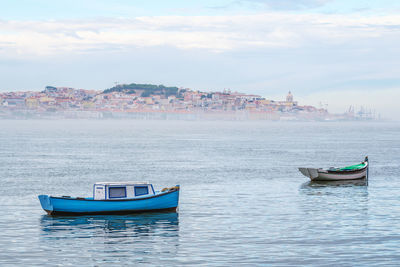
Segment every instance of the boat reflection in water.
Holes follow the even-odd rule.
[[[353,180],[331,181],[309,181],[302,184],[299,189],[301,193],[308,195],[335,195],[343,197],[355,196],[361,194],[368,195],[368,181],[365,179],[359,179],[357,180]]]
[[[98,237],[111,238],[120,238],[148,236],[178,236],[179,224],[178,213],[174,212],[158,212],[156,213],[145,213],[129,215],[102,215],[80,216],[53,216],[43,215],[41,219],[42,238],[53,239],[84,238]]]
[[[311,188],[322,187],[343,187],[362,186],[367,186],[367,182],[366,179],[357,179],[355,180],[347,180],[327,181],[310,181],[302,184],[302,188],[307,188],[307,187]]]

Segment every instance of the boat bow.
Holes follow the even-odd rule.
[[[39,195],[38,197],[40,201],[42,207],[46,212],[50,214],[53,210],[53,206],[51,202],[50,197],[47,195]]]
[[[311,180],[317,178],[318,176],[318,169],[312,168],[299,168],[299,171],[305,176],[310,178]]]

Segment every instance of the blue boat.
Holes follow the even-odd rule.
[[[155,191],[152,184],[145,182],[100,182],[93,185],[93,197],[89,197],[85,198],[68,196],[56,197],[45,195],[38,195],[42,208],[50,215],[74,215],[109,214],[126,214],[150,211],[176,211],[179,199],[179,185],[169,188],[165,188],[160,191]]]

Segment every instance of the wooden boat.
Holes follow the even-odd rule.
[[[179,185],[169,188],[165,188],[160,191],[155,191],[152,184],[145,182],[100,182],[93,185],[93,197],[89,197],[85,198],[68,196],[56,197],[45,195],[38,195],[42,208],[50,215],[77,215],[100,214],[126,214],[149,211],[176,211],[178,204],[180,187]]]
[[[348,180],[352,180],[359,179],[368,178],[368,168],[369,164],[368,161],[368,157],[365,157],[365,160],[359,164],[349,166],[341,168],[336,168],[332,167],[328,169],[324,169],[320,168],[319,169],[313,168],[299,168],[299,170],[304,176],[308,177],[313,181],[329,181]]]

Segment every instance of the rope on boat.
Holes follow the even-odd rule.
[[[161,192],[171,191],[175,190],[179,190],[179,186],[175,186],[173,187],[168,188],[168,187],[162,189]]]

